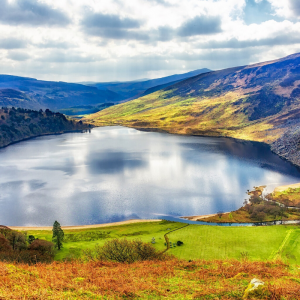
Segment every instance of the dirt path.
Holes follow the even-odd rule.
[[[281,186],[275,188],[274,192],[281,192],[287,190],[289,188],[294,188],[292,189],[299,188],[300,188],[300,183],[295,183],[297,184],[293,184]]]
[[[162,220],[158,219],[143,219],[145,220],[138,219],[134,219],[132,220],[125,221],[119,222],[110,223],[91,225],[71,226],[62,226],[62,229],[67,230],[71,230],[88,229],[106,227],[123,225],[137,223],[154,222],[158,222]],[[43,230],[47,231],[52,230],[52,226],[42,227],[23,227],[13,226],[9,226],[10,229],[21,231],[26,231]]]

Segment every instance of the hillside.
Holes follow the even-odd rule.
[[[49,263],[26,264],[10,262],[0,262],[0,299],[242,299],[249,282],[254,278],[264,281],[264,288],[255,295],[249,295],[248,299],[298,299],[300,285],[299,276],[299,226],[233,227],[205,226],[189,225],[166,221],[123,224],[96,228],[64,229],[65,237],[63,249],[57,253],[56,258],[64,261]],[[166,250],[165,237],[167,236],[172,246],[167,250],[165,260],[147,260],[130,263],[102,260],[98,257],[90,254],[115,238],[141,241],[147,243],[155,239],[154,247],[159,251]],[[51,226],[48,230],[27,231],[27,236],[33,237],[34,241],[52,240]],[[0,248],[0,261],[8,254]],[[27,250],[16,249],[19,256]],[[15,240],[8,237],[10,244]],[[27,253],[32,257],[37,253]],[[182,241],[181,247],[176,243]]]
[[[287,265],[281,262],[257,262],[229,260],[205,261],[187,261],[174,259],[165,262],[149,261],[131,264],[111,263],[98,261],[85,263],[78,261],[59,263],[28,265],[20,264],[16,265],[0,262],[0,299],[51,299],[55,300],[66,299],[168,299],[221,299],[225,300],[234,299],[279,299],[294,300],[299,299],[299,272],[289,270]],[[257,278],[264,283],[263,287],[245,297],[245,290],[253,278]]]
[[[154,90],[147,91],[153,88],[156,90],[169,86],[175,83],[183,80],[203,73],[210,72],[211,70],[204,68],[201,69],[182,74],[177,74],[165,77],[154,79],[143,80],[127,82],[114,82],[100,83],[88,84],[88,85],[96,87],[101,90],[108,90],[118,94],[121,98],[123,100],[135,99],[146,94],[148,94]],[[158,85],[160,88],[155,89]]]
[[[39,110],[48,108],[54,110],[76,106],[85,105],[96,105],[114,101],[118,102],[120,99],[120,95],[108,90],[99,90],[95,87],[85,86],[85,85],[63,82],[43,81],[31,78],[20,77],[7,75],[0,75],[0,107],[3,106],[7,107],[10,106]]]
[[[185,80],[166,88],[132,101],[109,108],[88,117],[87,120],[98,126],[107,125],[121,125],[146,130],[164,131],[171,133],[195,135],[224,136],[270,143],[277,142],[273,144],[273,150],[291,161],[291,155],[297,156],[297,150],[290,151],[289,146],[286,142],[289,136],[293,136],[300,122],[300,66],[300,54],[298,53],[281,59],[247,66],[238,67],[202,74]],[[300,156],[292,161],[300,166]],[[282,139],[279,139],[283,134],[288,135]]]
[[[33,137],[48,134],[53,134],[87,129],[91,127],[79,121],[69,120],[63,115],[59,113],[54,113],[49,110],[44,111],[37,111],[24,109],[20,108],[16,109],[2,108],[0,111],[0,147],[4,147],[12,143]]]

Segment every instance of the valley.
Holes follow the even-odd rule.
[[[300,54],[295,54],[278,60],[241,67],[232,68],[203,74],[185,80],[166,88],[132,101],[114,106],[86,117],[85,120],[96,126],[119,125],[126,126],[148,131],[157,131],[188,135],[227,137],[263,142],[271,145],[273,151],[296,165],[300,165],[300,159],[296,147],[298,140],[299,110],[299,70]]]

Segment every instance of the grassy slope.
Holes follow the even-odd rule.
[[[291,202],[289,204],[294,206],[296,205],[300,205],[300,188],[290,188],[284,191],[278,192],[276,192],[276,191],[272,193],[273,197],[273,199],[279,202],[282,202],[282,199],[287,199]]]
[[[189,225],[189,226],[169,234],[170,241],[174,243],[180,240],[185,243],[183,246],[169,249],[170,253],[179,258],[186,259],[220,259],[233,258],[240,259],[242,252],[247,252],[250,260],[265,260],[271,258],[272,253],[277,251],[287,235],[287,230],[294,229],[293,234],[288,241],[290,246],[284,248],[283,258],[294,264],[300,264],[300,228],[292,226],[252,227],[225,227],[209,226]],[[96,229],[72,230],[64,231],[69,240],[71,239],[67,236],[75,233],[74,242],[68,242],[64,243],[64,249],[56,255],[56,259],[60,260],[73,255],[80,254],[80,249],[90,248],[95,246],[96,244],[103,245],[107,238],[124,237],[131,239],[140,239],[145,242],[150,242],[153,236],[156,240],[155,246],[160,250],[165,249],[165,245],[164,234],[176,228],[182,228],[185,224],[180,223],[164,222],[156,223],[142,223],[108,227]],[[52,231],[29,231],[28,234],[32,234],[36,237],[51,241]],[[104,233],[111,232],[105,238],[101,238],[94,240],[90,240],[91,235],[99,234],[99,232]]]
[[[149,130],[162,130],[170,133],[221,136],[228,136],[243,139],[262,141],[270,143],[275,140],[284,132],[286,127],[291,126],[287,124],[287,119],[296,119],[299,113],[299,98],[298,87],[300,75],[298,69],[300,53],[277,61],[264,63],[245,67],[234,68],[200,75],[183,81],[168,88],[129,102],[115,106],[90,116],[86,119],[97,126],[108,125],[122,125]]]

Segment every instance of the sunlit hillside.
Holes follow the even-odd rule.
[[[278,60],[202,74],[183,81],[172,86],[135,100],[109,108],[87,117],[87,121],[99,126],[106,125],[122,125],[146,130],[163,131],[180,134],[222,136],[226,136],[270,143],[276,140],[288,129],[297,124],[300,113],[300,90],[298,86],[300,82],[300,54],[295,54]]]

